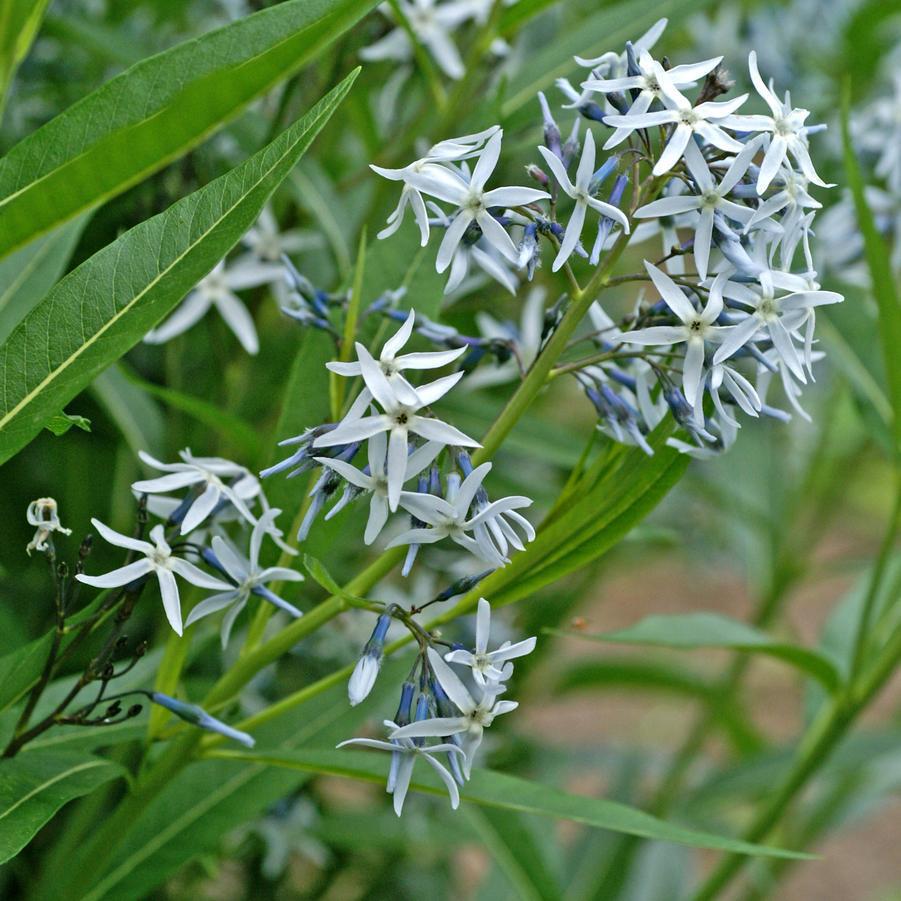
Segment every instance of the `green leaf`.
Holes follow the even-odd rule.
[[[823,653],[777,639],[747,624],[720,614],[708,612],[697,612],[685,614],[665,615],[652,615],[625,629],[594,635],[556,630],[546,630],[552,634],[602,642],[647,645],[678,649],[721,648],[768,655],[791,665],[821,682],[828,690],[833,691],[840,687],[842,680],[835,662]]]
[[[2,118],[7,92],[19,65],[25,58],[37,33],[50,0],[4,0],[0,5],[0,122]]]
[[[0,343],[4,342],[14,328],[24,317],[48,292],[62,275],[88,218],[85,214],[63,225],[0,261]]]
[[[603,799],[571,794],[554,788],[503,773],[487,770],[475,770],[470,781],[461,789],[461,799],[485,806],[574,821],[595,827],[655,840],[748,855],[800,859],[810,859],[810,855],[753,844],[670,824],[632,807]],[[384,783],[388,763],[367,752],[337,751],[329,749],[300,751],[285,753],[250,753],[226,751],[210,752],[209,756],[219,759],[253,762],[356,779],[376,783]],[[446,791],[434,781],[411,783],[413,790],[441,796]]]
[[[846,81],[843,96],[841,125],[846,179],[853,195],[858,224],[864,241],[865,256],[870,272],[873,292],[879,308],[879,337],[893,412],[895,454],[901,453],[901,353],[901,305],[886,243],[877,228],[873,214],[866,200],[865,185],[854,150],[849,125],[850,84]]]
[[[369,607],[370,603],[367,599],[356,596],[345,591],[331,575],[321,561],[308,554],[303,554],[303,565],[312,578],[332,596],[339,597],[347,601],[352,605]]]
[[[0,384],[4,396],[0,408],[0,464],[29,442],[48,419],[111,363],[133,346],[225,255],[255,221],[268,197],[287,175],[351,87],[357,72],[351,74],[309,113],[249,160],[152,218],[136,226],[70,273],[20,324],[0,350]]]
[[[86,432],[91,432],[91,421],[81,415],[68,414],[64,412],[50,418],[45,425],[45,428],[58,437],[64,435],[73,427],[75,427]]]
[[[103,759],[76,753],[53,751],[36,751],[0,762],[0,864],[15,856],[63,805],[76,798],[88,794],[99,786],[126,773],[121,766]]]
[[[375,0],[293,0],[256,13],[198,39],[184,43],[141,62],[115,78],[16,145],[0,163],[0,258],[86,209],[93,208],[147,177],[201,142],[277,82],[295,72],[375,5]]]
[[[639,449],[618,447],[600,456],[573,485],[568,493],[538,528],[536,538],[506,566],[497,570],[437,619],[444,623],[474,606],[480,596],[490,597],[494,605],[509,604],[531,595],[541,588],[580,568],[610,550],[644,519],[681,477],[688,464],[687,457],[666,446],[665,441],[672,432],[673,424],[668,418],[647,438],[656,453],[649,457]]]

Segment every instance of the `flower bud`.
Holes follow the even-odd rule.
[[[200,728],[217,733],[241,743],[248,747],[253,747],[255,743],[253,737],[246,733],[233,728],[209,714],[199,706],[178,700],[167,695],[152,691],[149,695],[153,702],[169,710],[181,719]]]
[[[362,654],[355,667],[348,684],[348,695],[351,706],[356,706],[368,696],[374,685],[380,669],[385,639],[392,618],[387,614],[381,614],[372,634],[365,646]]]

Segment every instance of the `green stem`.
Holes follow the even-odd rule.
[[[901,486],[896,490],[893,509],[872,574],[858,624],[850,673],[850,679],[852,683],[862,665],[870,636],[870,626],[879,594],[879,590],[892,554],[901,519]]]

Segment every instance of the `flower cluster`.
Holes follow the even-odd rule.
[[[548,192],[516,187],[485,188],[499,161],[502,134],[498,127],[435,145],[428,155],[402,169],[374,171],[404,183],[401,200],[381,238],[398,229],[407,205],[414,207],[425,244],[435,223],[446,229],[435,261],[439,272],[455,264],[459,254],[492,253],[530,278],[540,263],[542,238],[554,248],[553,271],[568,267],[571,283],[579,286],[571,266],[574,255],[597,267],[603,254],[631,239],[637,245],[657,234],[663,237],[663,260],[649,263],[632,280],[649,282],[659,299],[642,302],[618,327],[597,304],[592,313],[597,326],[589,336],[597,351],[587,362],[568,365],[599,413],[599,428],[652,454],[647,436],[670,411],[686,437],[668,439],[680,451],[703,457],[730,447],[741,425],[737,413],[788,419],[790,414],[766,401],[767,387],[777,378],[792,409],[807,417],[799,402],[802,386],[814,377],[816,307],[842,301],[841,295],[820,288],[809,245],[814,215],[820,204],[809,194],[809,186],[827,187],[814,168],[808,151],[809,136],[824,127],[807,125],[808,112],[780,98],[760,74],[755,53],[749,55],[749,78],[767,112],[745,114],[746,94],[727,100],[716,99],[731,89],[719,57],[670,68],[650,53],[666,22],[661,22],[623,53],[576,61],[590,70],[579,92],[566,80],[558,83],[578,115],[565,142],[545,96],[540,95],[545,144],[537,148],[549,174],[533,164],[528,171]],[[650,177],[634,186],[631,218],[621,209],[630,173],[643,162],[649,164]],[[437,219],[428,219],[423,194],[454,205]],[[589,213],[596,215],[597,233],[590,253],[581,241]],[[608,130],[602,147],[614,152],[598,167],[594,127]],[[598,196],[606,180],[616,175],[606,200]],[[579,150],[580,121],[588,122]],[[685,268],[690,253],[695,271]]]
[[[392,794],[396,813],[401,815],[416,760],[421,758],[436,771],[447,789],[453,809],[459,804],[459,789],[470,776],[475,755],[482,742],[484,733],[498,716],[515,710],[518,702],[502,699],[513,672],[513,660],[531,653],[537,640],[533,637],[512,644],[508,641],[489,651],[491,609],[488,600],[479,599],[474,649],[470,650],[456,646],[442,655],[433,645],[444,643],[420,630],[420,653],[410,675],[402,686],[400,702],[394,719],[384,721],[389,739],[356,738],[341,742],[337,747],[360,746],[386,751],[392,755],[386,791]],[[382,615],[351,679],[349,693],[352,704],[360,703],[374,683],[391,611]],[[469,686],[450,663],[461,667],[469,677]],[[437,739],[436,744],[426,744],[426,739]],[[444,755],[446,766],[438,759]]]
[[[340,422],[320,425],[281,443],[297,447],[289,457],[263,472],[263,477],[289,469],[292,477],[319,465],[324,469],[311,491],[312,502],[297,537],[302,540],[330,498],[339,497],[325,516],[328,520],[361,495],[369,495],[369,513],[364,535],[365,544],[372,544],[381,533],[391,514],[402,508],[409,516],[410,528],[391,539],[389,546],[406,545],[410,547],[404,572],[408,573],[419,547],[448,538],[494,568],[506,564],[510,547],[521,551],[524,541],[535,537],[531,524],[517,511],[532,504],[529,498],[515,495],[491,502],[482,484],[492,467],[488,462],[474,467],[465,448],[478,447],[478,442],[432,414],[430,408],[464,377],[463,369],[416,387],[407,379],[414,370],[429,371],[454,363],[467,351],[467,344],[443,351],[401,353],[411,337],[418,317],[411,310],[400,329],[384,344],[376,360],[360,342],[355,345],[357,361],[327,363],[327,367],[339,377],[362,378],[363,386]],[[366,462],[362,470],[351,464],[365,443]],[[443,478],[437,460],[442,454],[450,465]],[[416,491],[404,488],[416,478]]]
[[[253,593],[296,618],[302,613],[266,585],[301,580],[303,575],[287,567],[261,567],[259,560],[264,537],[268,536],[287,554],[297,553],[285,543],[275,521],[280,511],[269,506],[258,480],[246,468],[226,459],[197,457],[184,449],[179,463],[166,464],[141,451],[140,458],[146,465],[166,473],[162,477],[134,482],[131,490],[146,499],[148,511],[164,520],[150,528],[149,539],[121,534],[94,518],[92,524],[106,542],[129,551],[127,563],[103,575],[78,574],[76,578],[82,583],[99,588],[139,589],[152,574],[158,581],[165,614],[173,630],[180,636],[185,626],[225,609],[221,627],[222,646],[226,647],[234,622]],[[195,586],[217,592],[195,606],[184,621],[177,576]],[[251,530],[248,555],[244,557],[225,527],[230,525]],[[169,493],[189,489],[183,497],[169,497]],[[185,554],[194,556],[207,570],[185,558]]]

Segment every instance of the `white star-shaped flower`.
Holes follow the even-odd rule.
[[[388,474],[386,468],[386,457],[388,449],[388,441],[385,433],[381,432],[371,437],[367,446],[369,465],[369,473],[361,471],[349,463],[336,459],[325,457],[313,458],[320,464],[334,470],[352,485],[362,490],[371,492],[369,515],[364,535],[365,544],[370,545],[377,539],[389,516],[388,485]],[[405,483],[428,467],[444,447],[440,442],[428,442],[408,455],[403,479]],[[338,502],[325,518],[330,519],[343,507],[344,503]]]
[[[125,586],[152,572],[158,580],[165,613],[172,628],[180,636],[182,632],[182,619],[178,586],[174,574],[182,576],[188,582],[199,587],[223,591],[229,590],[233,587],[224,581],[210,576],[188,561],[173,555],[162,525],[154,526],[150,533],[151,542],[141,540],[116,532],[96,519],[91,519],[92,524],[108,543],[143,554],[144,558],[132,562],[101,576],[92,576],[81,573],[76,575],[77,580],[94,587],[105,588]]]
[[[667,109],[635,115],[612,115],[606,117],[605,123],[617,129],[604,145],[606,150],[622,141],[622,131],[626,130],[627,135],[636,129],[650,128],[665,125],[675,125],[652,171],[655,176],[660,176],[670,171],[682,156],[690,140],[696,134],[712,145],[727,152],[738,153],[743,149],[743,145],[727,134],[721,126],[728,123],[727,117],[731,116],[746,100],[748,95],[744,94],[732,100],[723,102],[707,101],[694,106],[681,92],[668,85],[662,85],[663,101]]]
[[[746,227],[756,213],[753,209],[728,199],[728,195],[744,175],[763,142],[759,137],[747,144],[732,161],[719,183],[715,180],[702,153],[693,140],[686,146],[684,154],[686,163],[696,186],[697,194],[683,194],[662,198],[640,207],[635,213],[636,218],[667,217],[694,211],[700,214],[695,229],[693,252],[699,277],[703,281],[707,276],[714,222],[714,214],[718,212]]]
[[[810,113],[807,109],[792,108],[787,97],[785,104],[779,101],[772,89],[772,85],[766,85],[761,77],[758,69],[756,52],[749,53],[749,70],[754,87],[770,109],[772,115],[743,115],[728,119],[725,126],[742,131],[763,131],[771,133],[772,137],[760,168],[757,183],[758,194],[764,193],[779,170],[787,154],[791,154],[809,181],[822,187],[833,187],[821,179],[816,172],[809,155],[806,137],[809,127],[804,124]]]
[[[460,735],[463,751],[465,755],[464,772],[469,779],[474,756],[482,741],[484,729],[490,727],[496,717],[518,708],[518,702],[496,699],[505,687],[500,683],[489,681],[479,690],[477,698],[472,695],[457,675],[433,648],[428,648],[429,663],[442,688],[461,714],[456,717],[441,717],[419,721],[399,728],[390,733],[391,740]]]
[[[557,255],[552,266],[553,271],[559,270],[574,250],[580,238],[588,207],[620,224],[628,235],[629,223],[624,213],[616,207],[591,195],[589,191],[594,174],[596,150],[593,135],[589,130],[586,137],[576,175],[575,183],[571,181],[565,167],[558,157],[547,148],[542,146],[538,148],[564,192],[575,201],[575,206],[571,214]]]
[[[537,639],[533,637],[512,644],[507,641],[494,651],[488,651],[488,643],[490,635],[491,609],[489,602],[481,597],[478,603],[476,625],[475,648],[472,652],[460,649],[445,654],[445,660],[450,663],[456,663],[469,667],[472,671],[474,680],[482,687],[489,682],[501,682],[505,676],[504,666],[508,661],[527,655],[534,650]]]
[[[523,496],[511,496],[492,502],[474,516],[469,513],[482,482],[492,467],[492,463],[484,463],[477,467],[460,483],[458,474],[452,473],[447,478],[446,498],[414,492],[403,492],[400,496],[400,505],[430,528],[413,528],[396,537],[388,546],[433,543],[448,537],[484,561],[494,566],[504,565],[508,560],[501,555],[492,542],[486,538],[480,542],[467,534],[489,519],[505,512],[530,506],[533,500]]]
[[[253,260],[246,260],[235,265],[226,265],[225,261],[220,262],[208,275],[201,280],[169,317],[144,337],[144,343],[162,344],[185,332],[198,322],[214,306],[246,351],[255,355],[259,349],[259,343],[254,322],[242,300],[234,292],[267,284],[280,284],[284,277],[284,269],[280,264],[266,263]]]
[[[682,375],[684,397],[692,404],[696,398],[705,358],[705,341],[718,340],[723,330],[714,324],[723,309],[722,292],[727,276],[721,273],[710,288],[707,303],[702,311],[698,312],[679,286],[663,271],[645,261],[645,267],[661,297],[680,322],[679,326],[654,326],[624,333],[618,339],[625,342],[642,345],[669,345],[679,343],[687,343]]]
[[[191,504],[181,522],[181,534],[185,535],[204,522],[213,512],[223,498],[229,501],[247,522],[254,526],[257,521],[245,502],[259,494],[259,483],[244,466],[222,458],[194,457],[188,448],[179,453],[183,462],[167,464],[157,460],[144,451],[139,451],[139,457],[146,465],[169,474],[158,478],[137,481],[131,486],[134,491],[147,494],[166,493],[191,486],[204,486],[203,490]]]
[[[386,751],[392,754],[397,763],[392,762],[387,788],[388,793],[392,794],[394,808],[397,815],[401,815],[416,761],[422,759],[438,774],[447,789],[452,809],[459,807],[459,789],[452,775],[437,758],[441,754],[464,756],[462,749],[454,744],[444,743],[428,746],[421,745],[411,738],[398,737],[389,742],[376,739],[356,738],[339,743],[336,747],[360,746]],[[385,721],[385,726],[393,732],[399,728],[393,721]]]
[[[260,567],[259,558],[263,538],[274,526],[274,520],[281,511],[276,508],[271,508],[259,518],[251,533],[249,559],[244,557],[219,535],[212,537],[212,551],[228,577],[235,582],[235,586],[226,591],[215,594],[197,604],[190,612],[185,623],[186,627],[204,617],[230,607],[222,622],[220,632],[223,649],[227,646],[231,630],[237,617],[244,608],[252,593],[262,597],[296,618],[301,616],[302,612],[266,587],[267,582],[301,581],[305,578],[301,573],[286,567]]]
[[[356,348],[366,389],[385,412],[360,417],[353,411],[333,430],[315,439],[312,447],[317,448],[348,444],[369,439],[378,433],[389,433],[387,460],[388,500],[390,510],[396,510],[405,478],[407,465],[409,434],[415,434],[426,440],[448,445],[478,447],[478,443],[454,427],[438,419],[421,415],[418,411],[442,398],[463,376],[462,371],[413,389],[404,381],[389,382],[382,369],[362,344],[357,343]]]
[[[547,192],[527,187],[502,187],[485,191],[485,185],[496,167],[500,154],[503,132],[499,129],[488,141],[477,162],[469,179],[449,173],[438,176],[433,169],[408,175],[408,181],[413,187],[440,200],[453,204],[456,208],[452,221],[440,245],[436,261],[437,272],[444,272],[450,264],[467,229],[474,223],[479,226],[485,239],[512,262],[519,260],[516,247],[504,228],[488,210],[492,208],[516,207],[549,198]]]

